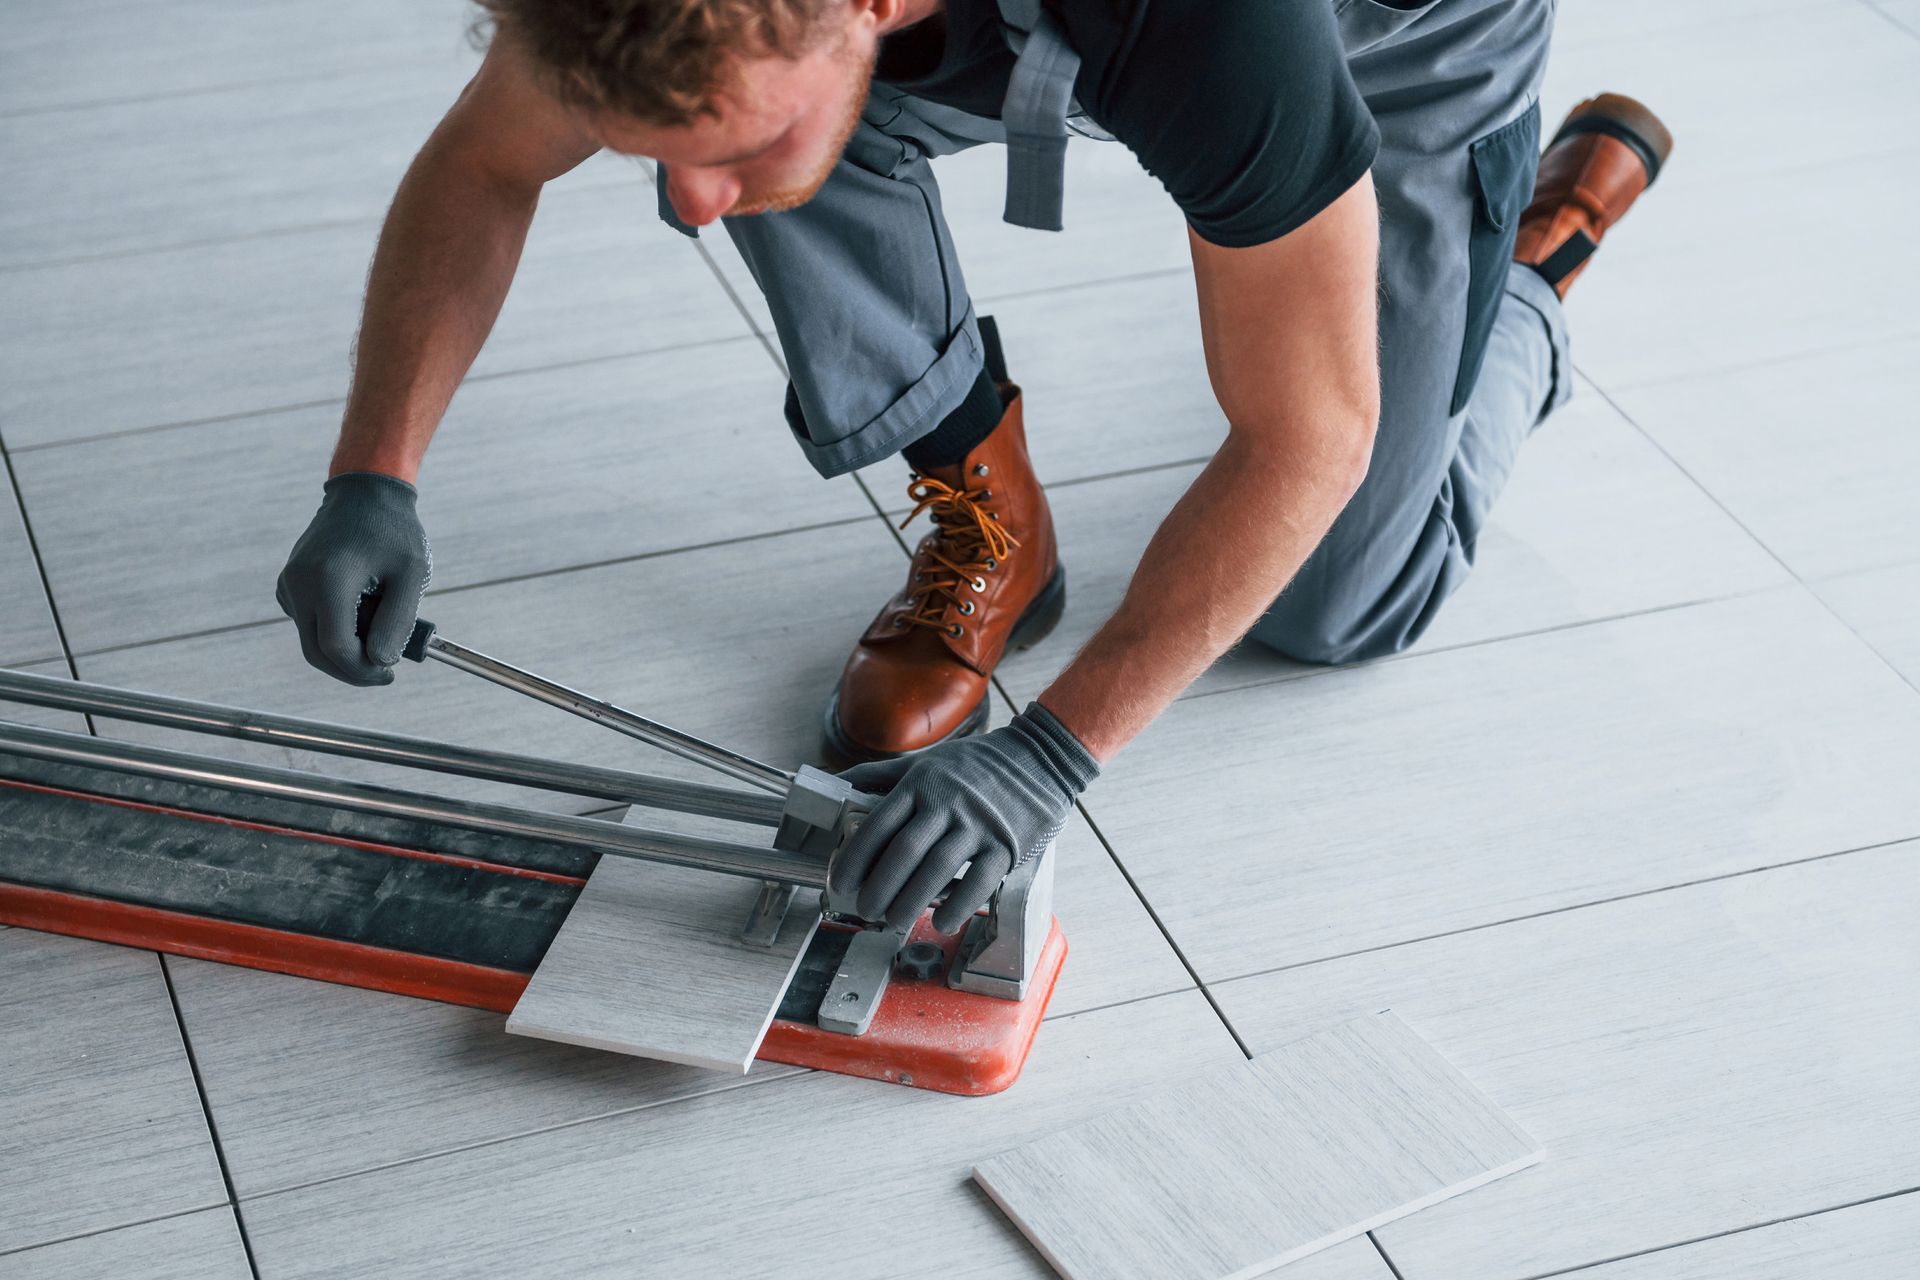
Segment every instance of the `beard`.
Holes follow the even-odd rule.
[[[877,48],[864,56],[850,52],[838,58],[848,69],[849,105],[842,119],[836,127],[834,139],[823,162],[804,183],[766,191],[744,192],[724,217],[746,216],[789,210],[808,202],[831,176],[862,116],[877,58]]]

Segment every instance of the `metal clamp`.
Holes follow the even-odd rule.
[[[1050,931],[1053,912],[1054,846],[1050,841],[1043,851],[1007,877],[996,892],[986,914],[969,920],[947,980],[950,988],[1015,1001],[1023,999]]]

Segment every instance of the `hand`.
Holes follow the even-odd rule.
[[[835,894],[857,892],[856,911],[867,920],[884,919],[890,928],[906,929],[966,864],[971,864],[960,884],[935,912],[931,923],[939,933],[956,933],[991,897],[1008,873],[1038,855],[1062,828],[1077,795],[1099,775],[1099,764],[1076,737],[1035,701],[1005,727],[989,733],[942,742],[915,755],[856,766],[838,775],[863,791],[886,794],[830,862],[829,883]]]
[[[363,686],[387,685],[413,627],[430,572],[430,547],[415,511],[416,489],[405,481],[375,472],[347,472],[327,480],[318,512],[294,546],[277,584],[276,597],[284,612],[295,621],[304,656],[312,666],[347,683]],[[381,595],[363,641],[356,633],[356,617],[361,597],[369,592]]]

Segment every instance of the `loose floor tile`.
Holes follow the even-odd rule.
[[[23,10],[0,55],[0,111],[11,112],[188,93],[235,84],[271,82],[354,71],[374,61],[455,60],[470,57],[464,33],[472,12],[457,0],[349,0],[320,9],[237,0],[188,0],[157,10],[139,0],[84,0],[80,3]]]
[[[63,652],[35,555],[10,484],[0,474],[0,603],[0,664],[15,666],[44,660]]]
[[[1513,1280],[1565,1270],[1910,1188],[1920,1113],[1912,1104],[1912,1063],[1920,1050],[1920,1027],[1910,1015],[1920,956],[1910,905],[1920,890],[1920,844],[1911,843],[1716,881],[1221,984],[1213,994],[1254,1054],[1389,1002],[1551,1153],[1539,1167],[1383,1228],[1375,1233],[1402,1275],[1429,1280]],[[1747,1276],[1739,1266],[1706,1274]],[[1647,1275],[1671,1274],[1649,1260]]]
[[[1027,1145],[977,1165],[972,1175],[1064,1277],[1212,1280],[1256,1276],[1538,1162],[1541,1148],[1405,1023],[1389,1010],[1350,1021]]]
[[[105,1277],[137,1277],[141,1280],[248,1280],[252,1275],[231,1207],[226,1206],[85,1236],[0,1257],[0,1275],[10,1280],[101,1280]]]
[[[227,1202],[226,1192],[157,958],[152,954],[13,928],[0,931],[0,965],[7,977],[0,994],[0,1200],[0,1253]]]
[[[1792,172],[1686,179],[1680,145],[1672,169],[1619,227],[1569,295],[1568,310],[1574,357],[1581,370],[1611,394],[1649,383],[1726,371],[1761,369],[1785,358],[1920,334],[1904,283],[1920,274],[1920,245],[1886,238],[1878,211],[1910,200],[1915,152],[1837,160],[1803,155]],[[1728,219],[1727,211],[1738,208],[1766,209],[1762,219]],[[1741,264],[1765,263],[1765,271],[1728,269]]]
[[[814,894],[798,894],[771,946],[745,942],[740,936],[761,889],[756,881],[611,857],[594,870],[505,1025],[508,1033],[740,1074],[747,1072],[820,920]]]
[[[948,1096],[822,1074],[784,1079],[246,1202],[247,1225],[264,1273],[290,1278],[382,1272],[422,1277],[539,1271],[562,1257],[569,1275],[585,1277],[658,1273],[742,1276],[898,1276],[904,1266],[959,1277],[1045,1277],[1047,1267],[968,1180],[968,1169],[983,1158],[1146,1094],[1203,1067],[1235,1061],[1239,1054],[1199,995],[1189,992],[1052,1021],[1043,1028],[1022,1079],[1005,1093],[977,1099]],[[1301,1269],[1301,1277],[1389,1279],[1370,1244],[1354,1240],[1324,1273]]]
[[[1920,555],[1920,503],[1914,499],[1914,478],[1920,474],[1920,433],[1904,427],[1914,421],[1914,398],[1920,395],[1920,340],[1904,340],[1811,355],[1745,371],[1691,378],[1616,394],[1619,406],[1757,537],[1804,579],[1906,562]]]
[[[783,386],[752,339],[475,382],[461,391],[420,476],[420,517],[432,543],[435,590],[839,521],[872,519],[872,506],[851,480],[822,480],[789,442],[779,410]],[[282,564],[318,504],[337,427],[338,407],[322,407],[27,452],[17,460],[21,481],[73,647],[84,652],[281,617],[273,587]]]
[[[1920,562],[1899,567],[1831,579],[1814,585],[1814,590],[1841,618],[1911,683],[1920,689],[1920,608]]]
[[[1920,1193],[1909,1192],[1868,1203],[1814,1214],[1602,1265],[1580,1273],[1583,1280],[1750,1280],[1811,1280],[1842,1276],[1896,1276],[1920,1273]]]
[[[1920,795],[1908,784],[1920,762],[1920,697],[1801,588],[1789,589],[1181,701],[1113,762],[1085,799],[1089,813],[1203,980],[1220,979],[1920,833]]]
[[[10,448],[344,399],[365,279],[379,227],[370,222],[7,273],[10,306],[0,311],[0,417]],[[512,292],[473,372],[494,374],[680,346],[746,334],[748,327],[700,260],[672,231],[646,217],[651,189],[638,179],[556,194],[541,203]]]

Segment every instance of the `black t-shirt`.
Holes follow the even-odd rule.
[[[1045,0],[1082,60],[1075,95],[1092,119],[1130,148],[1168,191],[1200,236],[1222,246],[1245,247],[1276,239],[1313,218],[1368,170],[1378,146],[1378,128],[1349,75],[1330,0]],[[946,12],[885,37],[874,77],[908,93],[979,115],[997,118],[1015,58],[1002,33],[997,0],[947,0]]]

